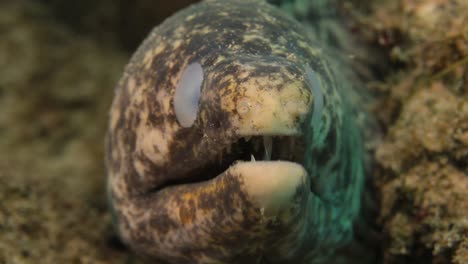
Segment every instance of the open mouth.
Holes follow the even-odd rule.
[[[301,137],[297,136],[253,136],[251,137],[243,137],[231,146],[231,150],[228,149],[228,156],[232,155],[235,160],[242,161],[249,161],[253,162],[260,161],[273,161],[277,160],[297,162],[301,162],[303,154],[301,150],[303,146]],[[227,165],[223,158],[220,157],[221,164]]]
[[[302,136],[296,135],[292,135],[284,136],[281,135],[277,136],[259,136],[243,137],[224,148],[218,153],[216,157],[208,160],[199,167],[191,171],[188,176],[173,182],[169,183],[169,185],[197,183],[213,179],[227,170],[231,166],[237,162],[282,161],[289,161],[298,163],[302,163],[304,152],[304,142]]]
[[[278,161],[288,161],[302,164],[305,149],[303,137],[299,135],[283,135],[267,136],[255,135],[257,136],[242,137],[218,151],[214,157],[207,157],[198,161],[200,165],[193,169],[183,177],[173,179],[151,190],[151,192],[158,191],[171,186],[193,184],[201,183],[215,178],[226,171],[230,167],[237,162],[254,162],[267,161],[271,162]]]

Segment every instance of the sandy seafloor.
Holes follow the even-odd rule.
[[[0,263],[139,263],[143,262],[126,250],[113,235],[105,195],[105,176],[103,162],[103,141],[108,108],[112,99],[113,89],[131,53],[151,27],[190,1],[165,2],[144,0],[130,1],[61,1],[57,0],[19,1],[0,1]],[[376,79],[365,84],[374,96],[372,113],[379,123],[382,140],[372,143],[376,162],[370,178],[379,195],[380,210],[374,222],[380,227],[381,263],[468,263],[468,2],[462,0],[364,1],[340,1],[341,9],[349,18],[348,27],[358,39],[381,54],[381,71]]]

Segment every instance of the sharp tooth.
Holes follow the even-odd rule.
[[[265,151],[264,158],[264,160],[271,160],[272,146],[272,137],[270,136],[264,136],[263,139],[263,143]]]
[[[244,138],[246,142],[250,141],[251,137],[252,136],[248,136],[244,137]]]
[[[251,162],[255,162],[256,161],[254,156],[255,155],[251,154]]]

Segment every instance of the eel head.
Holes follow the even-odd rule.
[[[307,68],[281,58],[260,58],[251,56],[233,60],[223,60],[212,65],[199,61],[190,62],[181,72],[177,85],[172,89],[171,110],[169,114],[175,120],[165,126],[168,155],[153,164],[141,178],[154,178],[155,185],[136,196],[128,207],[136,211],[128,214],[127,221],[131,224],[119,226],[121,234],[127,242],[138,250],[178,263],[197,260],[204,262],[210,260],[237,263],[241,261],[263,258],[278,261],[299,261],[313,244],[310,239],[313,237],[310,212],[311,201],[310,180],[304,166],[305,143],[302,126],[311,117],[315,98],[313,85],[318,82],[311,81]]]

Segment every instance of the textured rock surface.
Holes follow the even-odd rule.
[[[390,69],[380,82],[370,85],[378,95],[374,113],[379,119],[385,133],[383,141],[377,147],[375,155],[378,167],[373,176],[382,198],[379,222],[383,229],[383,263],[467,263],[468,211],[468,85],[466,81],[468,76],[468,2],[460,0],[456,1],[433,0],[429,1],[376,1],[371,5],[365,5],[366,13],[358,1],[353,1],[355,5],[348,10],[353,12],[359,10],[354,30],[387,54]]]
[[[107,120],[107,112],[113,93],[113,88],[126,59],[126,55],[97,45],[89,40],[70,33],[66,28],[51,22],[45,10],[29,2],[0,3],[0,30],[2,37],[0,44],[0,152],[0,263],[127,263],[128,259],[111,238],[110,219],[105,200],[102,140]]]
[[[468,201],[467,197],[468,183],[465,164],[468,149],[466,142],[466,127],[468,123],[468,103],[465,99],[455,96],[444,88],[440,83],[434,83],[432,87],[418,91],[407,101],[397,121],[391,129],[385,141],[377,150],[377,159],[380,165],[384,167],[389,180],[383,180],[381,184],[382,200],[382,208],[379,221],[383,224],[385,233],[390,239],[385,242],[387,249],[385,257],[387,263],[401,263],[404,259],[408,261],[422,257],[429,259],[434,263],[446,263],[453,257],[454,262],[459,256],[456,250],[462,250],[462,243],[466,243],[468,232],[467,214],[468,210]]]

